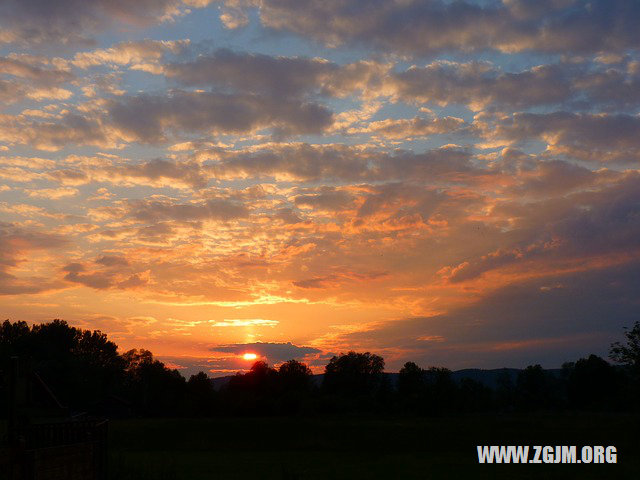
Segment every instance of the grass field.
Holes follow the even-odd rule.
[[[640,416],[599,414],[541,415],[479,415],[444,418],[370,417],[277,418],[121,420],[110,422],[110,477],[114,479],[164,480],[237,479],[319,480],[348,479],[411,479],[578,478],[609,479],[640,478]],[[618,463],[599,465],[477,465],[476,445],[615,445],[618,449]]]

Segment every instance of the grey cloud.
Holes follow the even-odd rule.
[[[366,348],[374,344],[379,348],[398,348],[410,352],[407,356],[426,365],[442,365],[455,368],[472,367],[494,368],[508,366],[522,367],[530,363],[538,363],[544,358],[547,367],[559,367],[564,361],[572,361],[591,352],[607,357],[609,343],[620,338],[623,326],[629,326],[639,317],[640,307],[636,299],[640,269],[638,261],[581,272],[553,275],[517,283],[504,287],[485,295],[468,307],[459,308],[442,315],[379,324],[369,331],[345,334],[343,340],[350,344],[359,344]],[[419,340],[427,337],[444,337],[444,342],[430,342]]]
[[[166,220],[185,221],[220,220],[225,221],[248,216],[249,211],[244,205],[224,199],[211,199],[205,202],[182,204],[167,200],[156,200],[147,199],[143,200],[129,200],[126,205],[128,215],[140,221],[154,223]]]
[[[164,66],[165,74],[180,84],[186,86],[209,86],[215,89],[227,89],[234,91],[289,97],[303,96],[315,93],[333,96],[342,96],[380,84],[382,78],[388,67],[379,63],[362,61],[350,64],[341,65],[318,58],[274,56],[233,51],[226,49],[220,49],[210,53],[198,55],[195,60],[178,63],[169,63]]]
[[[510,191],[516,195],[535,196],[543,196],[560,195],[572,192],[582,187],[588,186],[597,181],[598,177],[605,177],[610,176],[605,172],[595,172],[585,167],[568,162],[559,160],[552,160],[548,161],[538,161],[532,170],[521,170],[516,178],[518,183]]]
[[[53,68],[44,66],[45,59],[26,56],[13,55],[13,56],[0,57],[0,74],[8,75],[30,80],[40,85],[54,85],[70,81],[74,79],[74,75],[67,69]]]
[[[62,270],[67,273],[64,277],[64,279],[70,282],[82,284],[82,285],[96,289],[105,289],[112,286],[112,275],[103,272],[85,273],[85,267],[79,263],[72,263],[65,266]]]
[[[317,277],[309,278],[292,282],[293,285],[299,288],[308,289],[321,289],[328,288],[335,285],[339,278],[337,275],[328,275]]]
[[[69,263],[62,268],[62,272],[66,272],[64,279],[69,282],[75,283],[99,290],[112,288],[127,289],[133,289],[147,284],[148,280],[139,273],[129,273],[131,270],[129,262],[123,257],[119,256],[105,256],[96,259],[95,264],[103,267],[101,270],[87,271],[87,267],[83,264],[78,262]]]
[[[10,223],[6,223],[0,222],[0,237],[3,248],[0,251],[0,265],[9,266],[15,266],[19,262],[18,257],[21,253],[36,250],[56,248],[66,245],[68,242],[65,238],[58,235],[42,232],[37,230],[21,228]]]
[[[522,71],[506,72],[492,64],[485,62],[460,63],[448,61],[437,61],[424,66],[412,66],[406,70],[392,73],[385,81],[386,90],[394,92],[394,96],[408,103],[420,104],[431,103],[439,105],[462,104],[476,111],[484,109],[525,108],[556,105],[570,106],[575,109],[589,111],[598,108],[606,111],[637,108],[640,98],[640,75],[626,62],[616,67],[608,66],[604,67],[592,62],[569,62],[540,65]]]
[[[18,277],[10,273],[11,269],[19,265],[24,259],[23,255],[35,250],[54,250],[68,244],[68,240],[61,236],[30,229],[22,228],[9,223],[0,222],[0,295],[33,294],[61,288],[60,282],[48,278],[32,276],[22,276]]]
[[[190,162],[182,162],[160,159],[154,159],[143,163],[107,166],[104,169],[105,178],[101,178],[101,180],[117,183],[119,180],[128,181],[132,180],[152,182],[164,180],[174,185],[186,185],[196,188],[205,187],[209,181],[209,177],[204,169],[200,165]]]
[[[296,224],[302,222],[302,220],[294,210],[290,208],[283,208],[278,210],[275,214],[273,218],[280,220],[286,224]]]
[[[138,274],[132,274],[125,280],[118,283],[117,287],[121,289],[132,289],[146,285],[149,282]]]
[[[223,178],[250,176],[258,177],[287,176],[308,181],[319,180],[361,181],[402,179],[419,181],[439,177],[473,174],[475,168],[470,161],[471,155],[468,151],[457,148],[440,148],[417,154],[409,151],[397,151],[391,154],[380,151],[364,150],[344,145],[325,145],[293,144],[276,146],[250,152],[213,152],[213,156],[221,158],[219,163],[209,166],[213,175]]]
[[[0,140],[9,143],[16,143],[43,150],[58,150],[69,144],[88,145],[103,147],[109,147],[113,146],[99,118],[88,118],[77,113],[65,113],[61,118],[51,121],[33,121],[22,116],[0,115]]]
[[[554,112],[549,114],[519,113],[498,120],[495,125],[484,124],[481,119],[477,124],[489,138],[505,139],[514,142],[525,142],[538,139],[548,142],[551,153],[563,154],[576,159],[599,162],[636,162],[640,153],[640,117],[623,114],[594,114],[563,112]]]
[[[137,26],[147,26],[175,16],[183,3],[179,0],[138,0],[133,2],[128,0],[58,0],[54,1],[42,0],[4,0],[0,5],[0,25],[5,31],[5,41],[41,46],[80,43],[93,43],[93,36],[108,28],[122,23]]]
[[[386,0],[356,0],[349,2],[337,0],[261,0],[246,0],[245,4],[258,6],[261,23],[271,29],[291,32],[332,45],[344,43],[372,48],[386,52],[414,55],[430,55],[449,50],[472,51],[495,49],[509,52],[530,50],[546,52],[579,52],[622,51],[629,48],[637,48],[640,40],[637,25],[640,21],[640,8],[637,3],[624,0],[548,0],[536,5],[527,0],[506,0],[502,2],[483,2],[431,0],[412,0],[400,2],[390,2]]]
[[[134,141],[153,143],[165,141],[168,134],[203,132],[211,132],[219,134],[232,133],[249,133],[257,129],[273,128],[276,133],[291,134],[303,134],[320,133],[332,123],[332,112],[318,104],[291,100],[285,101],[270,97],[250,95],[176,91],[166,96],[141,95],[136,97],[128,97],[113,103],[110,108],[110,115],[115,127],[121,131],[124,137]]]
[[[171,222],[160,222],[148,226],[142,227],[136,230],[137,238],[145,242],[157,244],[166,244],[175,236],[175,230],[171,224]]]
[[[306,346],[298,346],[291,343],[259,343],[233,344],[221,345],[209,347],[214,352],[238,354],[242,354],[246,352],[256,353],[267,358],[268,362],[277,364],[292,359],[299,359],[309,355],[320,353],[321,351],[315,348]]]
[[[295,287],[306,289],[325,289],[338,287],[344,283],[356,281],[370,281],[380,279],[387,276],[389,272],[376,272],[362,273],[346,271],[322,276],[317,276],[300,280],[294,281],[292,283]]]
[[[561,103],[569,100],[573,94],[572,81],[578,74],[579,68],[573,65],[545,65],[515,73],[505,73],[488,64],[475,62],[465,64],[450,62],[436,62],[424,67],[413,66],[405,71],[394,74],[389,81],[396,91],[399,98],[411,103],[432,102],[439,105],[456,104],[466,104],[476,111],[489,105],[493,107],[500,106],[525,107]]]
[[[463,119],[448,116],[440,118],[428,119],[417,117],[410,119],[389,119],[371,122],[368,126],[360,129],[356,128],[348,129],[348,133],[369,133],[385,140],[392,139],[410,139],[414,137],[426,137],[431,135],[440,134],[454,133],[461,130],[464,125]]]
[[[69,70],[53,67],[46,65],[48,59],[26,55],[8,55],[0,58],[0,100],[6,105],[12,104],[28,98],[38,100],[49,98],[66,98],[72,95],[71,91],[59,88],[61,84],[74,80],[74,76]]]
[[[346,191],[337,189],[330,187],[322,187],[316,190],[294,197],[294,202],[297,207],[303,206],[310,207],[314,209],[330,211],[340,211],[350,207],[353,203],[354,197]]]
[[[318,86],[321,77],[334,72],[338,67],[334,64],[313,59],[290,57],[276,57],[260,54],[237,53],[230,50],[222,49],[208,55],[201,55],[191,62],[169,64],[165,66],[166,75],[175,79],[183,85],[192,86],[220,86],[253,93],[266,93],[281,96],[294,96]]]
[[[519,220],[508,233],[497,239],[503,246],[476,259],[469,259],[455,267],[448,278],[453,283],[474,279],[489,271],[514,264],[524,265],[533,260],[567,261],[605,255],[625,254],[640,249],[640,224],[637,220],[640,216],[640,177],[634,173],[613,184],[594,191],[580,191],[569,196],[535,202],[510,209],[506,203],[496,208],[496,214],[502,211],[511,216],[517,216]]]
[[[104,255],[95,260],[95,263],[103,265],[108,267],[115,266],[128,266],[129,264],[128,260],[125,257],[116,255]]]

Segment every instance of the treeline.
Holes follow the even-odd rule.
[[[186,379],[178,371],[168,368],[147,350],[131,350],[119,355],[116,345],[100,332],[77,329],[60,320],[29,327],[25,322],[11,322],[7,320],[0,327],[0,370],[8,372],[11,357],[18,357],[43,378],[57,396],[59,401],[73,412],[85,412],[109,416],[189,416],[310,414],[360,412],[386,412],[434,415],[468,412],[556,411],[572,410],[619,411],[637,410],[640,404],[640,321],[626,334],[626,343],[612,345],[611,358],[616,365],[594,355],[563,365],[561,371],[551,372],[536,365],[520,370],[515,378],[506,369],[494,388],[467,378],[455,382],[449,369],[433,367],[424,369],[412,362],[407,362],[394,379],[384,372],[384,359],[376,354],[351,352],[333,357],[326,366],[321,383],[316,383],[308,366],[293,359],[274,368],[261,361],[256,362],[247,373],[234,375],[220,390],[214,389],[212,380],[203,371]]]

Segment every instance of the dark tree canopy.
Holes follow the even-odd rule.
[[[591,409],[615,408],[615,402],[619,394],[620,384],[618,372],[605,360],[595,355],[591,355],[587,358],[583,358],[571,365],[567,381],[567,391],[569,404],[573,407]]]
[[[405,364],[399,372],[398,381],[398,390],[401,395],[415,395],[420,393],[424,390],[426,382],[425,378],[426,374],[426,371],[413,362],[406,362]]]
[[[381,378],[384,368],[384,361],[382,357],[368,352],[362,353],[358,353],[351,351],[346,354],[332,357],[325,368],[325,372],[323,386],[327,391],[346,393],[357,393],[364,392],[369,393],[374,389],[380,385]]]
[[[626,344],[621,344],[620,342],[616,342],[611,345],[610,356],[611,359],[620,364],[633,368],[636,372],[640,371],[640,321],[636,321],[634,325],[630,330],[625,329]]]
[[[608,410],[613,411],[637,409],[640,404],[640,321],[625,333],[626,342],[611,345],[611,358],[621,365],[613,366],[595,354],[564,365],[561,374],[533,365],[519,371],[503,369],[491,385],[468,378],[456,379],[449,369],[438,367],[423,368],[412,362],[407,362],[396,376],[384,373],[385,362],[382,357],[368,352],[360,353],[352,351],[331,358],[326,366],[321,389],[317,388],[310,368],[302,362],[292,359],[274,367],[262,361],[255,362],[249,371],[232,376],[224,387],[215,390],[214,383],[204,371],[187,379],[177,370],[169,368],[146,349],[133,349],[119,354],[117,345],[102,332],[78,329],[61,320],[30,326],[25,322],[7,322],[0,323],[0,370],[6,372],[14,356],[38,374],[55,393],[56,398],[73,413],[87,412],[104,414],[154,416],[273,415],[292,415],[309,412],[410,412],[422,415],[437,415],[458,412],[570,409]],[[0,403],[8,396],[1,392]]]
[[[281,387],[284,390],[295,390],[304,391],[310,388],[312,373],[308,366],[296,360],[292,359],[281,364],[278,369],[278,375]]]

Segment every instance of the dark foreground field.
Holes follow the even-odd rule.
[[[280,480],[387,479],[580,478],[609,479],[640,478],[640,416],[597,414],[541,415],[461,416],[446,418],[364,417],[277,418],[121,420],[110,422],[110,478],[123,480],[276,479]],[[476,445],[615,445],[618,449],[618,463],[614,465],[477,465]]]

